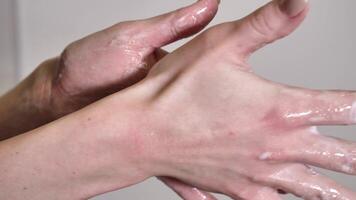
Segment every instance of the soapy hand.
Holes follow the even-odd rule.
[[[144,20],[122,22],[102,31],[93,34],[69,45],[63,52],[60,57],[48,61],[44,63],[42,68],[44,72],[38,74],[45,74],[49,73],[51,78],[43,78],[39,81],[35,90],[40,92],[40,96],[49,96],[42,104],[45,110],[51,110],[51,116],[57,118],[75,111],[99,99],[128,87],[136,83],[144,78],[155,63],[167,54],[161,47],[180,39],[187,37],[196,33],[203,29],[213,18],[218,10],[218,0],[201,0],[189,6],[170,13]],[[199,199],[205,200],[214,199],[211,195],[183,183],[179,181],[164,177],[159,177],[163,182],[174,190],[186,200]],[[44,80],[50,84],[42,84]],[[51,87],[43,87],[43,85],[51,85]],[[50,88],[45,90],[42,88]]]
[[[49,80],[52,84],[51,90],[52,96],[51,103],[56,115],[62,115],[70,113],[77,110],[101,98],[121,90],[134,84],[143,79],[154,64],[160,59],[167,54],[161,47],[183,38],[193,35],[200,31],[212,20],[216,13],[218,8],[218,0],[201,0],[189,6],[172,12],[148,19],[124,22],[119,23],[111,27],[88,36],[80,40],[74,42],[67,46],[59,58],[47,62],[55,62],[52,78]]]
[[[254,13],[240,20],[219,25],[211,28],[190,42],[162,59],[152,69],[145,80],[130,88],[106,99],[97,106],[108,104],[113,101],[126,102],[131,114],[135,116],[134,141],[139,144],[138,153],[152,164],[148,170],[152,176],[168,176],[181,180],[204,190],[226,194],[235,199],[264,200],[280,199],[277,191],[281,190],[309,200],[350,200],[356,198],[356,194],[326,177],[311,169],[309,165],[316,166],[356,176],[356,144],[351,142],[319,135],[315,125],[347,125],[356,123],[356,93],[349,91],[320,91],[293,87],[275,83],[257,76],[247,61],[252,53],[263,46],[289,34],[302,22],[308,11],[308,3],[304,0],[282,0],[269,3]]]

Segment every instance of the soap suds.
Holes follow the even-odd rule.
[[[314,134],[319,135],[320,134],[317,127],[315,126],[314,126],[310,128],[309,131]]]
[[[266,152],[262,153],[259,157],[260,160],[266,160],[272,157],[272,153],[270,152]]]

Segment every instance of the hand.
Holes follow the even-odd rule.
[[[307,13],[308,7],[304,0],[289,0],[285,1],[273,1],[244,19],[219,25],[210,29],[179,49],[163,58],[150,72],[145,80],[126,90],[112,96],[97,104],[96,108],[113,107],[114,102],[123,102],[130,113],[127,120],[132,121],[133,142],[136,155],[142,155],[151,166],[148,170],[150,175],[173,177],[208,191],[224,193],[235,199],[280,199],[277,193],[278,189],[309,200],[322,199],[356,199],[356,194],[313,170],[306,165],[310,165],[354,175],[356,174],[356,143],[349,142],[320,135],[315,128],[316,125],[331,125],[354,124],[356,120],[355,109],[356,93],[347,91],[321,91],[292,87],[271,82],[255,75],[247,62],[249,55],[264,45],[289,34],[301,23]],[[115,114],[100,120],[111,122]]]
[[[167,54],[161,47],[182,38],[195,34],[206,26],[216,14],[218,4],[216,0],[203,0],[185,8],[166,14],[156,17],[144,20],[126,22],[120,23],[109,28],[84,38],[71,44],[65,49],[60,57],[48,61],[43,64],[43,74],[50,73],[49,78],[38,79],[35,90],[40,92],[47,91],[49,98],[44,98],[49,103],[44,103],[44,108],[51,110],[51,115],[57,118],[77,110],[101,98],[130,86],[144,78],[155,63]],[[192,199],[216,199],[210,195],[177,180],[161,177],[160,179],[168,185],[182,197],[187,200]],[[43,90],[43,80],[47,81],[51,87],[47,90]]]
[[[130,86],[143,79],[154,64],[160,59],[167,54],[161,47],[180,39],[190,36],[198,32],[202,29],[212,20],[216,13],[218,8],[218,4],[217,0],[203,0],[185,8],[166,14],[148,19],[135,21],[122,22],[102,31],[93,34],[70,44],[63,52],[59,58],[49,61],[53,67],[50,82],[52,83],[51,92],[51,107],[55,115],[64,115],[77,110],[101,98]]]
[[[123,22],[73,43],[66,48],[60,57],[45,62],[32,74],[15,88],[0,98],[0,141],[7,139],[36,128],[77,110],[105,96],[130,86],[145,77],[151,67],[161,58],[167,54],[160,47],[185,37],[195,34],[206,26],[215,15],[218,7],[218,0],[202,0],[190,6],[161,16],[149,19],[129,22]],[[177,180],[173,181],[167,178],[161,177],[163,181],[185,199],[213,199],[210,195],[200,191]]]

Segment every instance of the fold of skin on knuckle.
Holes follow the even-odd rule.
[[[265,125],[263,126],[269,127],[275,129],[276,134],[277,133],[283,131],[290,131],[291,128],[295,128],[298,124],[299,125],[301,120],[298,118],[294,119],[287,118],[290,109],[294,109],[295,106],[298,106],[296,100],[287,95],[282,91],[286,89],[282,86],[277,86],[276,89],[275,95],[273,99],[273,106],[269,107],[261,121],[261,123]]]
[[[260,37],[255,39],[257,40],[261,40],[261,38],[265,41],[270,41],[272,42],[273,37],[274,39],[275,30],[271,25],[266,16],[262,9],[258,11],[258,13],[248,16],[249,20],[245,20],[249,28],[250,26],[250,30],[254,31],[254,32]]]
[[[285,27],[284,25],[288,19],[285,15],[281,13],[278,6],[274,5],[278,2],[275,1],[270,3],[263,8],[261,8],[253,14],[246,17],[248,20],[243,21],[247,26],[252,31],[256,33],[255,43],[260,43],[262,44],[255,48],[257,49],[262,47],[286,35],[291,31],[288,27],[286,28],[280,28]],[[268,43],[262,43],[260,41],[265,41]],[[254,51],[255,49],[251,49]]]

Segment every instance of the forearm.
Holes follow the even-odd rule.
[[[0,141],[20,134],[38,127],[55,119],[54,114],[50,105],[52,100],[51,95],[51,84],[56,65],[56,59],[52,59],[42,64],[28,77],[13,89],[0,98]]]
[[[0,199],[81,199],[88,198],[109,191],[125,187],[147,178],[142,165],[138,164],[141,156],[132,152],[132,149],[136,147],[130,140],[129,128],[117,121],[116,124],[121,129],[116,129],[115,134],[110,134],[109,131],[99,127],[94,128],[88,124],[101,124],[98,112],[93,112],[84,110],[27,133],[4,141],[0,143]]]

